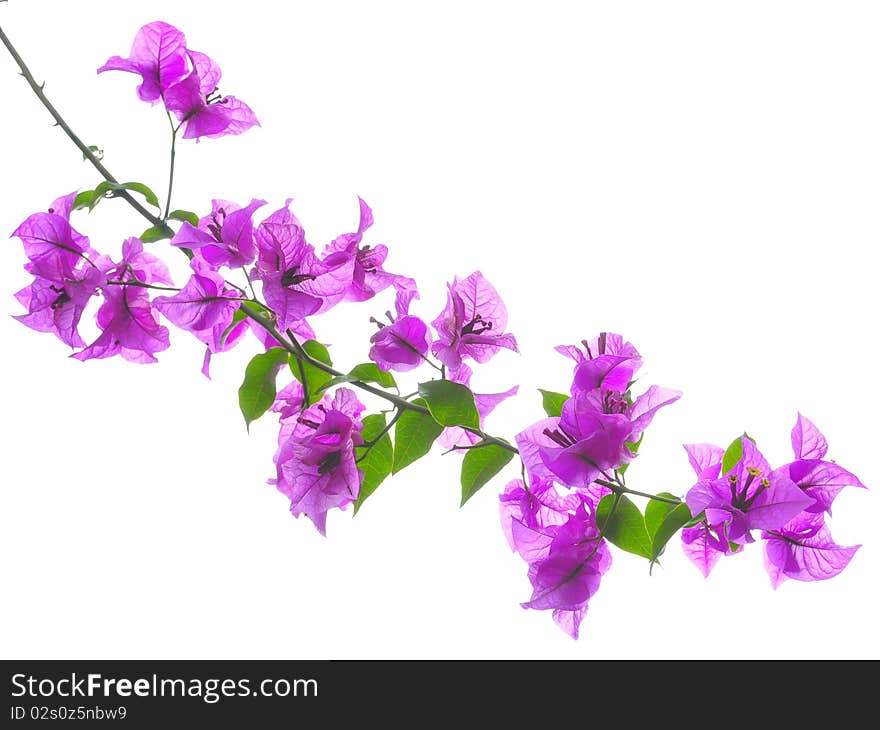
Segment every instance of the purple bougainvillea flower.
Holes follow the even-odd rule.
[[[455,278],[448,288],[447,304],[443,311],[432,323],[438,335],[433,347],[433,354],[448,367],[455,368],[460,366],[464,358],[470,357],[480,363],[486,362],[503,347],[518,352],[515,336],[504,332],[507,324],[507,311],[501,299],[492,285],[485,279],[479,270],[462,280]]]
[[[293,516],[308,515],[323,536],[326,531],[326,515],[331,508],[343,508],[357,498],[362,475],[355,462],[354,447],[363,443],[360,415],[364,409],[352,390],[340,387],[333,396],[327,394],[321,402],[310,407],[297,417],[295,426],[276,454],[277,479],[273,482],[291,501],[290,509]]]
[[[576,362],[572,395],[563,405],[561,417],[544,419],[523,430],[516,438],[521,457],[529,472],[537,481],[554,480],[578,489],[593,509],[610,490],[595,480],[613,478],[610,473],[635,458],[636,445],[659,409],[681,398],[681,392],[653,385],[634,400],[629,390],[633,376],[641,364],[640,356],[633,346],[617,334],[603,333],[590,342],[583,340],[583,350],[573,346],[560,346],[555,349]]]
[[[403,315],[389,325],[380,325],[381,329],[369,339],[372,345],[368,356],[384,371],[395,370],[401,372],[412,370],[422,364],[430,346],[431,336],[424,321],[414,315]]]
[[[170,343],[167,328],[159,324],[153,312],[147,290],[133,285],[107,286],[103,292],[104,301],[97,314],[97,322],[102,332],[92,344],[71,357],[80,360],[107,358],[118,354],[127,360],[140,363],[156,362],[155,353],[167,349]]]
[[[227,286],[222,276],[209,268],[199,264],[198,259],[193,259],[194,273],[181,291],[173,296],[160,296],[153,299],[153,306],[175,325],[190,332],[207,345],[202,371],[206,377],[210,377],[209,367],[212,354],[228,350],[238,342],[247,329],[247,320],[234,323],[233,318],[240,305],[241,294]]]
[[[137,89],[138,96],[144,101],[156,103],[169,88],[180,81],[190,73],[190,64],[187,54],[185,35],[169,24],[160,21],[156,21],[143,26],[136,35],[128,58],[113,56],[98,70],[99,74],[105,71],[116,70],[139,74],[142,78],[142,82]]]
[[[846,487],[850,486],[864,488],[864,484],[852,473],[833,462],[824,460],[828,447],[826,439],[815,425],[808,419],[798,413],[798,419],[792,433],[792,445],[796,460],[775,470],[781,475],[789,478],[803,490],[805,494],[813,498],[816,502],[806,511],[831,513],[832,504],[836,496]]]
[[[47,211],[30,215],[12,234],[21,239],[28,261],[24,268],[36,278],[32,283],[15,294],[16,299],[27,309],[27,313],[14,318],[37,331],[54,333],[66,344],[72,347],[81,347],[85,344],[78,332],[78,325],[85,309],[91,299],[106,282],[106,272],[114,267],[109,258],[100,255],[91,248],[88,238],[78,233],[68,222],[76,192],[55,199]]]
[[[198,227],[194,227],[188,222],[184,222],[171,241],[171,245],[192,249],[210,266],[216,269],[222,266],[237,268],[251,264],[256,257],[257,247],[254,236],[253,215],[258,208],[265,205],[265,201],[255,199],[245,208],[228,201],[214,199],[211,214],[200,219]]]
[[[517,394],[519,386],[514,386],[505,392],[489,394],[473,393],[475,404],[480,420],[480,428],[484,426],[484,420],[500,403]],[[438,437],[437,442],[444,448],[449,449],[474,445],[480,441],[480,437],[460,427],[446,427]],[[448,377],[451,381],[460,383],[470,388],[470,382],[472,375],[471,367],[463,364],[458,368],[449,371]]]
[[[604,473],[615,469],[632,460],[633,454],[626,444],[632,432],[632,423],[625,415],[617,413],[607,414],[596,411],[588,393],[580,393],[564,403],[561,418],[549,419],[552,423],[542,430],[538,454],[544,465],[564,484],[574,487],[587,487]]]
[[[545,555],[530,562],[528,575],[533,588],[531,599],[521,605],[525,608],[553,611],[554,621],[573,638],[578,638],[579,626],[587,610],[589,600],[598,590],[602,577],[611,566],[611,555],[597,528],[594,517],[581,506],[565,523],[555,529]]]
[[[717,479],[702,479],[687,492],[686,501],[694,517],[705,512],[706,521],[725,548],[732,541],[738,543],[754,541],[749,531],[754,529],[777,530],[814,503],[813,498],[807,495],[789,478],[778,471],[772,472],[767,462],[749,438],[742,436],[743,455],[731,471]]]
[[[426,323],[418,317],[409,314],[409,306],[412,300],[419,297],[414,280],[405,279],[406,285],[399,287],[396,299],[396,318],[389,311],[386,315],[391,323],[387,325],[373,319],[380,329],[369,339],[372,345],[368,356],[384,371],[395,370],[401,372],[412,370],[424,362],[431,343],[431,335]]]
[[[123,258],[107,273],[108,283],[103,292],[104,301],[97,313],[97,323],[102,332],[92,344],[71,357],[81,360],[106,358],[118,354],[127,360],[140,363],[156,362],[155,353],[167,349],[170,343],[167,328],[159,324],[152,307],[147,288],[137,285],[155,283],[172,284],[167,268],[158,258],[143,251],[143,244],[138,238],[129,238],[123,244]]]
[[[334,304],[343,299],[350,301],[366,301],[393,284],[397,286],[399,291],[407,286],[400,281],[411,282],[413,280],[385,271],[383,266],[388,254],[388,248],[383,245],[362,245],[364,233],[373,225],[373,215],[371,209],[364,200],[358,197],[360,214],[357,231],[340,235],[326,246],[322,254],[324,260],[337,261],[341,259],[351,261],[351,278],[347,281],[344,291],[330,303]]]
[[[765,541],[765,565],[775,590],[786,578],[802,581],[813,581],[829,579],[839,574],[848,564],[861,545],[842,547],[834,542],[822,514],[803,512],[781,528],[763,532],[762,537]]]
[[[279,329],[294,328],[308,316],[326,310],[329,302],[339,301],[350,280],[354,260],[344,257],[332,256],[322,260],[317,257],[312,246],[306,242],[304,230],[298,219],[289,210],[290,198],[284,207],[274,212],[259,225],[256,231],[257,261],[252,273],[253,278],[262,281],[263,299],[277,316]]]
[[[574,346],[560,346],[555,349],[576,362],[571,394],[584,399],[580,407],[584,411],[591,407],[597,413],[625,415],[633,424],[628,439],[631,443],[637,442],[659,409],[678,400],[682,394],[678,391],[654,385],[634,400],[629,392],[635,374],[641,366],[642,360],[635,347],[617,334],[604,332],[592,341],[583,341],[583,351]]]
[[[63,342],[72,347],[84,347],[85,343],[78,333],[78,324],[85,309],[91,299],[106,282],[106,275],[99,269],[91,265],[86,265],[69,273],[62,282],[38,278],[32,284],[15,294],[16,299],[28,310],[27,314],[14,316],[17,320],[37,331],[54,333]]]
[[[240,134],[259,123],[251,109],[243,102],[233,96],[222,96],[217,88],[221,77],[221,71],[215,62],[205,54],[194,51],[187,51],[192,70],[186,77],[164,91],[165,106],[178,120],[183,130],[183,139],[211,138]]]

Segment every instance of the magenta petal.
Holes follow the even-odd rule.
[[[806,509],[811,512],[826,512],[831,513],[831,506],[838,493],[848,486],[864,488],[864,484],[853,474],[835,463],[814,459],[803,459],[782,467],[777,471],[789,478],[809,496],[816,500],[815,504]]]
[[[50,206],[49,211],[66,219],[69,220],[77,194],[77,192],[72,192],[54,200]]]
[[[685,500],[693,515],[698,515],[709,507],[720,505],[728,505],[731,500],[730,489],[724,480],[712,479],[701,479],[686,493]]]
[[[537,525],[532,526],[526,525],[522,520],[514,519],[510,525],[511,544],[516,552],[527,562],[531,563],[544,558],[548,556],[555,532],[554,526],[545,527]]]
[[[527,608],[542,610],[555,609],[576,610],[582,607],[598,588],[601,577],[587,565],[582,565],[583,559],[577,555],[568,555],[564,554],[550,557],[536,565],[534,572],[530,572],[534,587],[533,595],[529,602],[521,604]]]
[[[688,444],[683,446],[687,453],[690,464],[696,473],[699,479],[716,479],[720,474],[723,459],[724,449],[710,444]]]
[[[769,464],[756,445],[750,438],[744,436],[740,438],[743,448],[743,454],[741,459],[734,467],[732,471],[740,480],[740,484],[744,483],[748,476],[748,469],[756,470],[764,475],[769,474],[772,470]]]
[[[193,226],[188,222],[184,221],[175,235],[170,241],[171,245],[193,249],[197,249],[207,245],[217,245],[216,239],[209,233]]]
[[[215,138],[227,135],[238,135],[259,124],[257,117],[247,104],[232,96],[225,96],[221,101],[214,104],[205,105],[202,110],[195,114],[186,122],[183,137],[187,139],[195,139],[200,137]]]
[[[396,292],[395,301],[395,307],[398,317],[406,316],[409,312],[409,307],[412,301],[419,298],[418,288],[416,283],[413,279],[395,274],[392,283]]]
[[[827,453],[828,448],[827,441],[817,427],[808,419],[799,413],[796,423],[792,431],[791,438],[792,446],[796,459],[823,459]]]
[[[826,580],[837,575],[848,565],[860,546],[845,547],[837,545],[833,540],[821,514],[801,514],[781,529],[763,534],[765,541],[765,564],[775,589],[786,577],[801,581]]]
[[[579,627],[588,610],[588,606],[584,605],[584,607],[574,610],[555,609],[552,614],[554,622],[567,634],[576,641],[579,637]]]
[[[627,357],[605,354],[583,361],[575,370],[573,390],[590,390],[601,388],[623,392],[627,390],[634,373],[633,362]]]
[[[198,80],[199,86],[199,90],[202,96],[206,97],[216,90],[220,82],[222,75],[220,68],[212,58],[206,54],[200,52],[189,50],[188,54],[194,73]]]
[[[721,556],[725,554],[717,539],[711,534],[707,525],[703,524],[688,528],[683,528],[682,533],[682,546],[686,555],[702,573],[704,577],[708,577],[711,571]]]
[[[120,70],[141,74],[142,82],[136,91],[143,101],[154,102],[159,100],[164,92],[184,77],[189,71],[184,34],[169,24],[157,20],[144,26],[138,32],[133,42],[130,58],[125,59],[115,56],[109,59],[105,65],[98,69],[98,73],[110,70]]]
[[[221,277],[206,272],[202,274],[193,274],[184,288],[175,296],[156,297],[152,305],[178,327],[193,332],[210,329],[222,322],[227,325],[231,322],[232,313],[238,306],[238,301],[233,302],[223,295],[224,283]]]
[[[813,498],[804,493],[793,481],[782,477],[772,479],[770,486],[760,493],[747,512],[748,526],[753,529],[774,530],[783,526],[804,510],[811,506],[814,502]]]
[[[421,365],[430,346],[431,337],[426,324],[420,318],[410,315],[402,316],[392,324],[383,327],[370,338],[372,345],[368,356],[383,370],[409,371]]]
[[[650,424],[654,416],[659,409],[676,402],[683,394],[679,391],[652,385],[647,391],[636,399],[629,411],[628,415],[632,422],[632,432],[630,436],[630,441],[635,441]]]
[[[21,239],[27,257],[33,265],[27,269],[34,275],[53,280],[63,279],[66,273],[79,263],[88,249],[88,239],[77,233],[62,215],[46,213],[37,213],[30,216],[11,234]]]

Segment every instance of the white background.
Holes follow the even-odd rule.
[[[131,74],[94,74],[109,55],[126,54],[140,25],[161,18],[186,31],[190,47],[212,54],[224,71],[221,91],[246,100],[263,124],[243,136],[180,145],[175,205],[205,213],[212,197],[269,200],[274,211],[288,195],[315,245],[357,226],[357,193],[372,205],[377,222],[366,241],[390,246],[387,269],[416,277],[423,292],[415,312],[432,319],[443,305],[446,280],[480,268],[504,296],[522,355],[503,353],[477,373],[474,385],[487,392],[521,384],[521,397],[497,410],[488,430],[508,437],[541,415],[537,386],[565,390],[571,370],[551,348],[604,330],[623,332],[644,354],[643,382],[681,388],[686,396],[658,416],[629,475],[632,487],[683,494],[693,481],[681,442],[726,442],[747,428],[773,463],[789,460],[789,432],[799,409],[826,431],[833,457],[875,490],[842,493],[831,524],[839,544],[865,544],[842,576],[824,583],[769,586],[759,545],[721,563],[706,581],[674,545],[651,578],[643,560],[618,552],[575,642],[555,627],[549,614],[519,608],[531,593],[523,562],[508,551],[497,520],[498,479],[459,510],[458,457],[434,454],[383,485],[358,515],[332,513],[327,540],[288,513],[286,499],[264,481],[273,474],[274,422],[267,417],[245,433],[235,393],[255,342],[215,359],[213,382],[198,374],[203,348],[185,332],[172,332],[173,346],[154,366],[68,359],[64,344],[1,317],[0,654],[6,658],[575,658],[878,657],[877,328],[880,10],[872,2],[445,2],[155,2],[150,3],[15,1],[0,5],[0,21],[66,118],[116,175],[165,191],[168,127],[162,111],[137,100]],[[0,231],[8,232],[55,197],[99,181],[18,76],[10,58],[0,52],[1,153]],[[314,322],[342,366],[365,360],[370,317],[391,304],[387,295],[369,304],[347,306]],[[118,256],[120,240],[147,227],[122,201],[110,201],[72,221],[99,250]],[[11,294],[28,283],[17,239],[0,249],[0,310],[20,312]],[[184,262],[167,253],[182,283]]]

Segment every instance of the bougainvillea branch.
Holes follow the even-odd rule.
[[[55,334],[79,360],[113,357],[150,364],[172,343],[166,322],[205,344],[202,373],[209,377],[212,357],[239,345],[250,332],[260,350],[249,361],[239,393],[239,407],[247,426],[271,411],[279,420],[272,484],[289,499],[291,514],[306,517],[325,535],[328,513],[352,506],[355,514],[384,481],[429,453],[435,443],[461,458],[461,504],[465,503],[519,457],[521,478],[510,480],[500,494],[501,525],[511,547],[526,563],[532,594],[522,607],[550,611],[557,624],[575,639],[590,602],[612,562],[611,545],[656,564],[677,534],[687,556],[706,577],[722,556],[738,554],[758,537],[764,546],[766,568],[774,589],[787,579],[815,582],[840,574],[859,549],[835,544],[825,520],[834,499],[846,487],[864,487],[855,475],[826,458],[829,444],[816,426],[799,414],[791,437],[795,460],[774,469],[749,435],[737,436],[726,449],[702,443],[683,447],[698,480],[687,490],[654,494],[628,487],[627,473],[657,412],[681,398],[679,391],[655,385],[636,392],[641,355],[623,336],[607,332],[555,350],[574,364],[567,392],[541,390],[545,417],[519,430],[513,441],[488,434],[483,423],[498,404],[519,394],[517,385],[495,394],[471,390],[473,367],[484,365],[502,350],[520,352],[500,294],[479,270],[447,283],[445,308],[430,322],[411,311],[420,295],[415,280],[386,270],[387,246],[363,243],[374,218],[371,208],[360,198],[358,229],[336,237],[319,252],[306,239],[304,227],[290,209],[291,200],[259,220],[267,201],[254,197],[245,205],[215,197],[204,215],[172,207],[177,142],[241,134],[259,123],[253,111],[239,98],[219,93],[220,67],[206,54],[189,48],[183,32],[159,20],[138,30],[128,57],[112,56],[97,72],[120,71],[140,76],[137,97],[152,105],[163,104],[171,131],[168,184],[164,207],[144,183],[119,182],[57,112],[1,28],[0,37],[33,91],[55,121],[105,179],[93,189],[66,194],[24,220],[12,234],[22,242],[32,283],[14,295],[26,312],[15,317],[33,330]],[[312,327],[316,317],[344,302],[366,302],[385,292],[394,292],[394,303],[369,339],[368,360],[346,371],[337,368]],[[138,236],[125,239],[117,258],[98,252],[70,222],[74,211],[94,208],[105,197],[121,197],[152,226]],[[186,255],[190,270],[186,284],[176,287],[164,262],[144,247],[164,240]],[[97,337],[89,344],[79,333],[80,320],[97,296]],[[403,397],[396,378],[427,365],[432,371]],[[392,406],[369,414],[355,390]],[[151,213],[132,193],[142,196],[161,216]]]

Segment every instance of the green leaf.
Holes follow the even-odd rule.
[[[137,192],[143,195],[148,204],[161,208],[157,195],[147,186],[145,184],[137,182],[127,182],[114,186],[114,190],[127,190]]]
[[[651,499],[646,507],[644,517],[646,528],[652,542],[652,546],[650,560],[655,561],[660,556],[669,540],[692,519],[689,507],[683,502],[676,505]],[[676,497],[668,492],[663,492],[658,495],[670,498]]]
[[[393,465],[391,473],[395,474],[428,453],[434,441],[443,430],[443,426],[438,423],[429,415],[406,409],[399,418],[395,427]],[[426,406],[426,402],[421,399],[414,399],[413,403],[417,405]]]
[[[376,383],[385,388],[397,388],[397,384],[391,373],[383,371],[374,363],[363,363],[356,366],[347,374],[334,377],[322,386],[322,390],[338,385],[357,381],[365,383]]]
[[[393,447],[389,433],[384,433],[376,443],[369,446],[356,447],[355,452],[358,467],[365,473],[354,506],[355,515],[363,503],[391,473],[393,462]],[[363,439],[368,443],[374,440],[386,426],[386,418],[384,413],[368,415],[363,420]]]
[[[86,190],[77,194],[74,200],[72,207],[73,210],[79,210],[85,208],[89,208],[91,211],[95,190]]]
[[[93,192],[92,199],[89,206],[89,211],[93,210],[104,197],[113,190],[113,184],[107,181],[103,181],[97,185]]]
[[[603,497],[597,508],[596,517],[597,524],[607,540],[623,550],[650,559],[652,552],[652,540],[647,530],[645,520],[639,508],[629,499],[624,495],[611,494]],[[616,507],[612,510],[615,500],[617,501]]]
[[[167,230],[156,226],[152,226],[143,232],[139,237],[143,243],[151,243],[165,239],[170,239],[173,235],[173,231]]]
[[[305,406],[311,405],[322,398],[322,390],[333,376],[316,367],[307,361],[300,359],[294,355],[290,355],[289,361],[294,377],[303,385],[306,392]],[[315,340],[309,340],[302,344],[303,350],[312,358],[331,367],[333,365],[326,347]]]
[[[722,463],[722,474],[726,474],[734,468],[738,462],[742,459],[743,453],[742,437],[737,437],[730,445],[724,453]]]
[[[158,198],[154,192],[145,184],[136,182],[114,183],[105,180],[98,184],[94,190],[89,206],[90,211],[105,197],[115,197],[118,192],[125,190],[137,192],[144,196],[147,202],[157,208],[161,208]]]
[[[246,367],[244,380],[239,389],[239,405],[249,431],[249,424],[257,419],[266,412],[275,400],[276,392],[276,377],[280,369],[287,361],[287,352],[281,348],[272,348],[266,352],[254,356]]]
[[[199,219],[198,215],[192,212],[184,210],[175,210],[169,213],[168,218],[173,220],[189,222],[192,226],[197,227]]]
[[[398,388],[395,379],[391,373],[384,371],[373,362],[357,364],[350,372],[349,375],[362,382],[370,382],[378,384],[385,388]]]
[[[462,494],[461,507],[465,504],[475,493],[489,482],[514,457],[512,452],[494,444],[489,444],[484,446],[477,446],[467,450],[462,463],[461,478]]]
[[[447,380],[435,380],[419,384],[418,389],[419,394],[424,400],[428,409],[436,421],[443,426],[461,426],[474,429],[479,429],[480,425],[478,412],[475,405],[473,393],[464,385]]]
[[[538,389],[542,396],[542,401],[544,410],[548,417],[560,417],[564,403],[568,400],[570,396],[561,393],[540,389]]]

